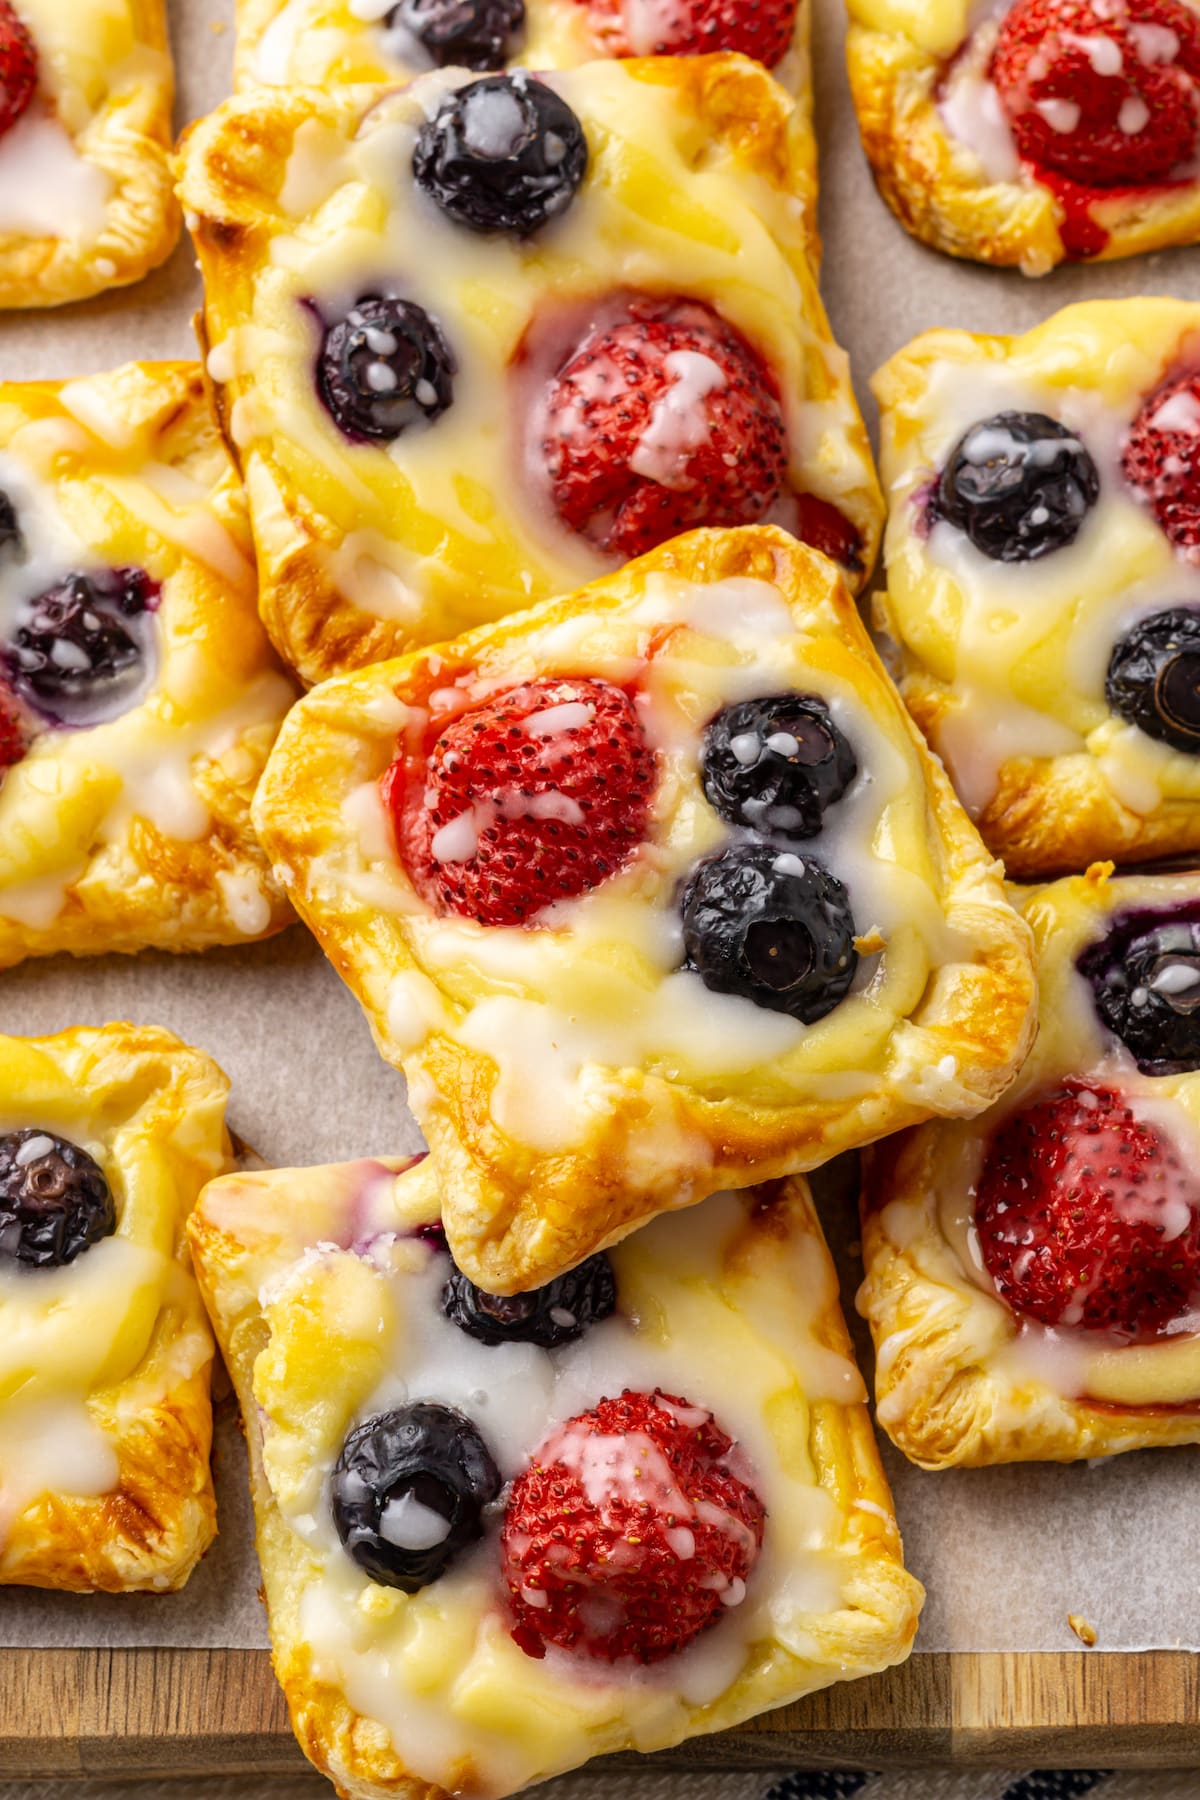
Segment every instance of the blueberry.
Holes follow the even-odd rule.
[[[1078,959],[1078,970],[1091,985],[1096,1009],[1105,1026],[1132,1052],[1142,1073],[1158,1077],[1200,1070],[1200,901],[1175,907],[1133,912],[1115,917],[1104,939],[1089,946]]]
[[[700,864],[683,894],[682,909],[686,963],[714,991],[744,996],[762,1007],[786,1013],[809,1025],[833,1011],[849,990],[856,970],[855,927],[845,887],[819,864],[759,843],[738,845]]]
[[[510,1296],[487,1295],[456,1268],[442,1291],[442,1309],[447,1318],[470,1336],[491,1347],[504,1343],[529,1343],[548,1350],[579,1339],[594,1324],[612,1315],[616,1305],[615,1279],[609,1259],[600,1252],[541,1289]]]
[[[474,1425],[456,1409],[421,1401],[369,1419],[348,1433],[332,1474],[332,1511],[339,1538],[355,1562],[376,1582],[412,1594],[436,1580],[462,1550],[482,1537],[484,1508],[497,1498],[502,1484],[496,1464]]]
[[[39,709],[68,722],[80,707],[92,706],[108,691],[114,698],[127,692],[144,672],[145,636],[133,622],[156,606],[162,587],[142,569],[122,568],[89,574],[74,573],[21,608],[20,621],[3,656],[14,689]]]
[[[1112,710],[1150,736],[1184,752],[1200,753],[1200,611],[1176,607],[1143,619],[1115,647],[1108,665],[1105,696]]]
[[[1099,474],[1091,456],[1078,438],[1061,423],[1041,413],[1005,412],[974,424],[954,447],[938,486],[932,512],[964,532],[979,552],[996,561],[1010,563],[1036,560],[1072,543],[1100,494]]]
[[[343,434],[352,440],[393,441],[414,423],[437,420],[452,404],[456,360],[437,323],[423,308],[411,301],[372,295],[361,297],[343,319],[326,328],[319,355],[317,380],[320,397]]]
[[[23,556],[25,547],[16,507],[8,493],[0,488],[0,559],[14,558],[19,559]]]
[[[525,19],[525,0],[403,0],[386,14],[384,22],[388,28],[398,28],[415,38],[436,67],[452,65],[480,71],[501,69],[514,49]]]
[[[93,1244],[116,1231],[116,1214],[111,1190],[102,1169],[86,1151],[67,1140],[33,1127],[0,1136],[0,1256],[39,1268],[67,1265]]]
[[[724,820],[764,832],[809,839],[821,830],[825,810],[843,796],[858,773],[854,751],[820,699],[806,696],[786,695],[738,703],[723,710],[706,728],[703,747],[703,782],[709,802]]]
[[[588,163],[587,142],[578,117],[551,87],[522,71],[486,77],[448,95],[432,119],[420,129],[412,166],[417,183],[451,219],[478,232],[528,236],[562,213],[571,203],[583,179]]]

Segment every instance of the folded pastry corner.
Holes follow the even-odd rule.
[[[909,1122],[979,1111],[1011,1081],[1030,1039],[1033,981],[1027,929],[1006,901],[1000,875],[901,705],[833,563],[772,527],[688,535],[583,590],[457,640],[324,683],[289,715],[255,801],[255,823],[280,881],[365,1009],[383,1056],[408,1074],[410,1102],[442,1169],[447,1229],[460,1266],[493,1292],[536,1286],[649,1218],[720,1189],[800,1171]]]
[[[899,1535],[838,1302],[836,1278],[802,1179],[709,1198],[696,1213],[662,1219],[544,1289],[502,1302],[475,1289],[450,1260],[439,1224],[438,1187],[429,1158],[415,1165],[380,1161],[225,1178],[207,1188],[189,1227],[199,1276],[243,1408],[275,1665],[303,1751],[351,1800],[469,1792],[498,1798],[615,1749],[653,1750],[729,1725],[841,1679],[890,1667],[908,1655],[923,1593],[903,1566]],[[562,1514],[571,1513],[571,1554],[562,1556]]]

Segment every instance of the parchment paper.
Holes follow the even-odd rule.
[[[1135,1454],[1094,1466],[1016,1468],[928,1476],[886,1451],[910,1563],[930,1591],[918,1649],[1003,1650],[1077,1648],[1065,1615],[1083,1615],[1098,1629],[1101,1648],[1200,1647],[1200,1570],[1193,1519],[1200,1466],[1192,1449]],[[178,960],[162,956],[34,963],[0,976],[0,1028],[29,1034],[118,1018],[160,1023],[213,1052],[234,1081],[231,1124],[272,1163],[297,1164],[415,1148],[420,1137],[405,1107],[403,1081],[379,1061],[357,1006],[299,928],[263,948]],[[851,352],[865,407],[874,418],[864,379],[915,332],[937,324],[1020,331],[1076,298],[1164,292],[1200,300],[1200,258],[1195,249],[1055,275],[1040,282],[952,263],[910,241],[875,195],[859,147],[842,64],[842,0],[816,0],[817,68],[826,298],[838,336]],[[0,1644],[254,1646],[266,1643],[240,1444],[227,1395],[218,1406],[219,1543],[181,1596],[89,1599],[0,1589]],[[186,244],[166,267],[138,288],[49,314],[0,317],[0,379],[78,375],[134,357],[190,355],[198,283]],[[170,0],[184,121],[208,110],[229,88],[232,0]],[[844,1162],[818,1184],[843,1269],[846,1305],[866,1358],[865,1335],[854,1320],[852,1170]]]

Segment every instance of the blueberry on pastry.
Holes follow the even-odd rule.
[[[202,1185],[233,1166],[223,1117],[228,1083],[210,1059],[156,1028],[110,1024],[37,1039],[0,1038],[0,1486],[5,1524],[0,1547],[0,1583],[93,1592],[166,1592],[182,1587],[215,1534],[215,1505],[210,1467],[212,1338],[189,1263],[183,1226]]]
[[[1035,931],[1041,1022],[1031,1055],[1009,1093],[970,1124],[938,1122],[875,1146],[864,1161],[863,1238],[867,1277],[860,1298],[876,1342],[878,1418],[902,1450],[924,1466],[1093,1457],[1131,1448],[1200,1440],[1200,1074],[1196,1003],[1200,995],[1200,897],[1196,875],[1110,877],[1110,865],[1097,865],[1086,875],[1012,893]]]
[[[427,58],[434,67],[457,66],[479,71],[500,70],[520,41],[525,20],[525,0],[401,0],[384,11],[379,22],[381,48],[390,48],[389,37],[399,53],[416,51],[413,60]]]
[[[261,614],[278,649],[308,683],[422,645],[570,589],[694,526],[778,523],[831,556],[860,587],[874,562],[881,500],[844,360],[830,338],[812,266],[816,237],[792,173],[796,117],[771,79],[742,58],[587,64],[559,74],[449,72],[395,90],[259,91],[232,101],[190,131],[179,166],[206,283],[206,336],[221,420],[246,479],[258,547]],[[684,193],[688,207],[664,209],[663,195]]]
[[[487,1294],[455,1267],[442,1291],[441,1304],[445,1316],[475,1340],[485,1344],[528,1343],[547,1350],[578,1340],[596,1323],[610,1316],[616,1307],[616,1290],[611,1260],[599,1252],[539,1289],[505,1296]]]
[[[876,620],[895,648],[902,692],[987,841],[1015,877],[1043,876],[1105,858],[1128,862],[1189,853],[1200,848],[1200,496],[1196,483],[1200,398],[1196,366],[1200,307],[1179,301],[1135,300],[1072,306],[1016,339],[934,331],[899,352],[875,377],[883,412],[883,469],[892,507],[886,546],[887,579]]]
[[[0,387],[0,968],[27,955],[200,948],[265,936],[287,922],[288,912],[249,828],[249,799],[293,690],[274,660],[257,616],[252,552],[241,489],[210,416],[195,364],[138,365],[68,383],[11,383]]]
[[[297,906],[365,1007],[383,1055],[407,1072],[410,1102],[446,1172],[445,1224],[454,1260],[469,1281],[500,1295],[542,1287],[663,1208],[776,1171],[809,1167],[914,1115],[974,1112],[1009,1081],[1026,1045],[1031,984],[1025,939],[982,848],[899,703],[832,565],[776,529],[762,527],[681,538],[589,588],[455,641],[322,684],[290,716],[255,802],[259,834]]]
[[[1019,267],[1038,275],[1064,260],[1108,258],[1195,241],[1200,234],[1200,11],[1191,0],[1014,0],[1007,6],[972,7],[964,0],[912,12],[902,20],[883,0],[850,0],[849,68],[864,141],[880,189],[898,216],[918,237],[951,254]]]
[[[45,307],[83,299],[106,289],[137,281],[168,256],[178,236],[180,217],[171,190],[168,156],[172,141],[173,78],[166,29],[165,0],[51,0],[0,0],[0,308]]]
[[[613,1749],[658,1749],[904,1658],[915,1626],[920,1590],[903,1569],[892,1511],[838,1304],[836,1277],[804,1182],[795,1180],[712,1197],[690,1214],[659,1219],[594,1265],[585,1289],[603,1301],[582,1335],[476,1334],[445,1310],[446,1261],[432,1158],[230,1176],[209,1185],[190,1226],[196,1265],[243,1409],[275,1666],[303,1749],[351,1800],[392,1792],[508,1794]],[[587,1304],[559,1283],[553,1312]]]

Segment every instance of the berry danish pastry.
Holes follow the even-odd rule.
[[[266,936],[291,917],[249,827],[249,801],[293,691],[274,659],[256,614],[254,574],[242,492],[209,416],[199,370],[192,364],[138,365],[72,382],[0,385],[0,968],[36,954],[202,948]]]
[[[927,1467],[1103,1456],[1133,1448],[1200,1440],[1200,875],[1111,878],[1108,864],[1044,888],[1012,891],[1032,926],[1039,958],[1041,1028],[1022,1075],[997,1106],[973,1122],[926,1125],[874,1148],[865,1159],[863,1239],[867,1276],[859,1301],[876,1339],[878,1419],[906,1455]]]
[[[280,651],[308,682],[456,633],[577,585],[693,526],[779,522],[835,558],[858,586],[873,563],[882,504],[845,360],[830,338],[810,260],[814,242],[789,176],[789,109],[777,86],[743,58],[594,63],[553,77],[452,72],[421,79],[402,92],[246,94],[192,131],[180,189],[191,214],[207,286],[208,366],[226,430],[246,477],[259,555],[262,615]]]
[[[1195,0],[994,0],[981,6],[954,0],[916,6],[888,0],[848,0],[851,22],[848,49],[851,83],[867,154],[883,197],[915,236],[950,254],[1042,274],[1063,260],[1098,260],[1195,242],[1200,236],[1200,7]]]
[[[1033,988],[1026,930],[1006,903],[996,870],[900,705],[832,564],[777,529],[693,533],[586,590],[449,644],[324,684],[290,714],[254,805],[260,835],[296,905],[365,1007],[383,1055],[408,1073],[410,1101],[440,1162],[450,1245],[468,1277],[495,1293],[541,1285],[658,1212],[723,1188],[802,1170],[920,1116],[972,1114],[1007,1086],[1026,1046]]]
[[[180,221],[169,170],[174,89],[167,39],[165,0],[0,0],[0,308],[54,306],[139,280],[168,256],[178,237]]]
[[[247,1421],[258,1537],[277,1670],[305,1753],[353,1800],[379,1795],[507,1794],[614,1749],[654,1750],[737,1722],[823,1686],[903,1661],[914,1633],[922,1591],[902,1567],[899,1537],[837,1298],[837,1280],[802,1180],[713,1196],[689,1219],[664,1219],[546,1288],[500,1300],[478,1291],[453,1264],[441,1234],[432,1162],[370,1163],[227,1178],[208,1187],[190,1225],[198,1272]]]
[[[893,508],[887,543],[887,586],[877,621],[898,646],[904,696],[990,846],[1017,876],[1045,875],[1086,867],[1093,859],[1139,860],[1192,852],[1200,841],[1200,306],[1165,299],[1073,306],[1020,339],[935,331],[917,340],[885,366],[874,383],[883,407],[883,465]]]
[[[606,56],[622,58],[738,52],[763,63],[793,92],[808,97],[810,82],[808,59],[809,0],[621,0],[237,0],[237,85],[328,86],[341,82],[396,82],[435,68],[454,66],[487,73],[523,65],[536,70],[569,68]]]
[[[210,1467],[212,1338],[190,1268],[184,1233],[185,1219],[202,1186],[231,1167],[224,1117],[227,1083],[216,1065],[163,1030],[114,1024],[41,1039],[0,1038],[0,1583],[89,1591],[165,1591],[182,1587],[216,1532]]]

